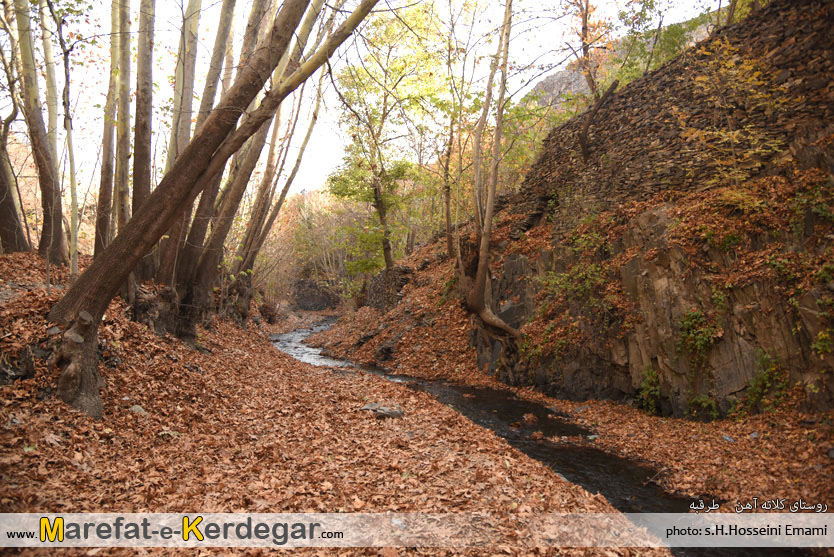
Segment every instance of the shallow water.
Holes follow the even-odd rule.
[[[322,349],[303,343],[310,335],[329,329],[336,319],[330,318],[310,328],[273,336],[271,340],[278,349],[302,362],[318,366],[341,368],[343,373],[355,369],[378,375],[392,382],[406,383],[409,388],[424,391],[477,424],[494,432],[520,451],[545,464],[565,479],[581,486],[591,493],[600,493],[621,513],[688,513],[691,499],[668,493],[652,481],[658,475],[653,469],[603,451],[581,441],[579,437],[589,438],[592,432],[569,421],[565,415],[540,404],[519,399],[509,390],[470,387],[442,381],[431,381],[400,374],[391,374],[380,368],[356,365],[348,361],[331,358],[322,354]],[[723,555],[804,555],[804,552],[783,549],[771,550],[764,548],[739,549],[721,548],[673,548],[674,555],[718,556]],[[545,437],[565,437],[572,438],[560,443],[530,438],[537,431]]]

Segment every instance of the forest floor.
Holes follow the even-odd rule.
[[[530,388],[509,387],[478,369],[476,354],[468,338],[475,327],[472,318],[450,291],[453,264],[444,257],[441,241],[422,247],[401,263],[417,270],[403,289],[400,303],[384,315],[367,306],[345,315],[333,328],[310,338],[311,344],[324,347],[329,355],[425,379],[444,379],[467,385],[510,390],[523,399],[543,404],[568,415],[572,421],[593,430],[598,436],[592,441],[580,438],[551,438],[556,443],[587,444],[650,466],[659,472],[654,480],[669,491],[694,498],[709,496],[722,499],[721,512],[734,512],[735,503],[776,499],[826,505],[834,512],[834,411],[809,413],[801,410],[802,400],[796,390],[787,393],[785,400],[771,411],[714,421],[709,423],[651,415],[626,403],[595,400],[578,402],[554,399]],[[499,241],[506,227],[498,227]]]
[[[344,374],[300,363],[272,347],[265,332],[254,327],[244,330],[219,320],[211,330],[201,330],[198,342],[209,351],[194,351],[174,338],[154,336],[145,326],[128,320],[125,304],[116,299],[101,326],[104,416],[98,421],[72,409],[52,395],[58,372],[36,356],[34,377],[0,386],[0,512],[450,512],[483,511],[502,517],[501,538],[488,553],[516,554],[522,545],[525,517],[541,512],[616,512],[602,496],[590,494],[423,393],[366,373]],[[42,260],[32,255],[0,255],[0,348],[7,362],[32,343],[48,343],[50,325],[44,317],[64,289],[53,286],[47,294]],[[406,413],[401,419],[380,420],[361,409],[368,401],[400,406]],[[367,549],[309,550],[316,554],[398,554],[396,550]],[[637,554],[630,550],[574,550],[562,554]],[[482,553],[482,551],[419,550],[431,554]],[[52,281],[66,281],[66,269],[52,269]],[[168,554],[170,549],[156,549],[147,553]],[[134,550],[104,550],[132,555]]]

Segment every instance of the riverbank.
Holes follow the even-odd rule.
[[[521,553],[526,516],[545,512],[615,512],[606,500],[570,483],[426,394],[369,374],[341,374],[297,362],[273,348],[263,330],[242,330],[222,321],[211,331],[201,329],[198,341],[205,351],[194,351],[171,337],[158,337],[126,318],[126,307],[117,301],[112,304],[101,329],[104,417],[96,421],[68,407],[50,394],[57,376],[43,361],[35,357],[35,376],[0,387],[0,467],[3,479],[0,512],[446,512],[485,511],[502,518],[501,535],[490,552]],[[43,315],[60,294],[55,288],[47,295],[39,259],[0,255],[0,277],[4,303],[0,315],[0,329],[9,332],[0,342],[4,354],[49,335]],[[382,421],[360,409],[370,401],[401,407],[404,417]],[[645,550],[612,549],[596,550],[573,549],[561,554],[648,554]],[[344,549],[327,554],[380,554],[378,549]],[[429,549],[409,552],[450,555],[461,551]],[[160,548],[149,553],[169,554]]]
[[[710,494],[723,500],[721,511],[732,512],[736,501],[778,498],[826,503],[834,509],[834,411],[812,413],[801,411],[797,393],[787,388],[782,403],[765,412],[706,423],[652,415],[625,402],[556,400],[530,388],[508,387],[478,368],[477,355],[469,340],[476,330],[472,319],[452,293],[453,264],[443,257],[443,246],[438,242],[419,249],[401,264],[420,270],[401,291],[401,302],[384,315],[369,307],[345,315],[332,329],[312,337],[309,342],[322,347],[330,355],[426,379],[443,379],[466,385],[508,389],[522,399],[541,403],[565,414],[578,425],[591,428],[598,437],[580,441],[624,458],[637,460],[659,471],[653,480],[668,491],[695,498]],[[576,439],[550,438],[554,443],[577,443]]]

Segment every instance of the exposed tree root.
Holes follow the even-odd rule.
[[[493,313],[491,309],[487,306],[482,309],[477,314],[485,324],[503,331],[517,339],[521,336],[519,331],[512,327],[499,317]]]
[[[57,393],[63,401],[95,418],[101,417],[104,410],[99,390],[103,382],[98,372],[97,341],[97,324],[92,316],[86,311],[81,311],[71,326],[65,333],[52,361],[62,370],[58,382]]]

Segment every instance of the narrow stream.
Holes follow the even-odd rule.
[[[567,416],[545,406],[519,399],[511,391],[463,386],[443,381],[432,381],[399,374],[389,374],[383,369],[357,365],[347,361],[330,358],[322,354],[322,350],[303,343],[312,334],[329,329],[336,319],[330,318],[307,329],[301,329],[271,337],[273,344],[280,350],[302,362],[314,365],[360,370],[380,376],[392,382],[406,383],[409,388],[426,392],[440,402],[459,412],[476,424],[494,432],[523,453],[547,465],[560,476],[592,493],[601,493],[615,508],[624,513],[687,513],[692,500],[666,492],[652,481],[657,475],[654,470],[631,461],[605,452],[584,442],[576,443],[580,436],[588,440],[594,433],[567,420]],[[671,551],[676,555],[801,555],[805,553],[781,549],[776,554],[765,548],[738,549],[675,548]],[[558,436],[573,438],[563,443],[532,439],[531,435],[539,430],[546,438]],[[527,423],[523,416],[531,414],[537,418],[533,423]]]

